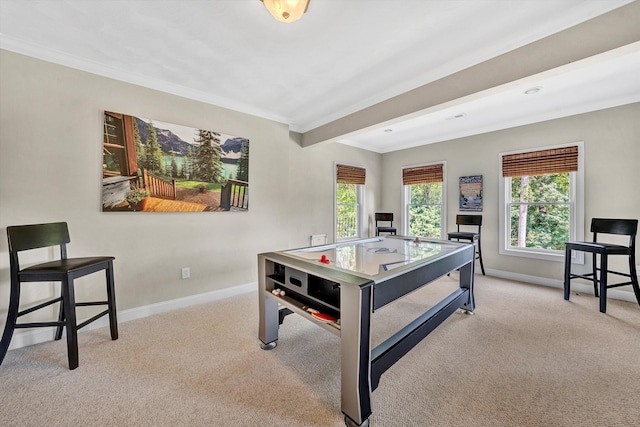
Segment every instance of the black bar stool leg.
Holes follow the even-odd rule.
[[[114,262],[110,261],[106,270],[107,293],[108,301],[109,316],[110,326],[110,331],[112,340],[117,340],[118,338],[117,318],[116,311],[115,289],[114,280],[113,263]]]
[[[635,257],[630,255],[629,260],[630,275],[631,277],[632,287],[634,291],[638,303],[640,306],[640,288],[638,278],[636,271],[635,262]]]
[[[608,258],[606,254],[601,254],[600,275],[600,281],[599,279],[600,287],[600,301],[599,308],[601,313],[606,313],[607,286],[607,280],[608,262],[607,258]]]
[[[478,258],[480,262],[481,269],[482,275],[486,275],[483,263],[482,255],[481,244],[480,238],[479,237],[477,246],[478,250]]]
[[[598,287],[597,272],[597,253],[593,251],[592,256],[592,270],[593,278],[594,294],[597,298],[599,295]],[[601,261],[602,259],[602,254],[601,256]]]
[[[565,249],[565,255],[564,278],[564,300],[569,300],[570,296],[570,291],[571,259],[571,250],[567,245]]]
[[[56,329],[56,333],[54,339],[55,340],[59,340],[62,338],[62,334],[64,327],[65,316],[64,305],[63,300],[64,302],[64,296],[63,294],[62,283],[60,292],[61,294],[61,299],[60,303],[59,308],[58,322],[60,322],[60,324]]]
[[[8,350],[13,334],[18,315],[18,310],[20,294],[20,287],[12,286],[11,290],[10,301],[7,314],[7,318],[0,345],[0,363],[1,365]]]
[[[66,336],[68,356],[69,369],[72,370],[77,368],[79,363],[78,356],[78,348],[76,322],[75,304],[74,285],[73,280],[67,276],[61,283],[63,294],[63,302],[65,314],[65,318]]]

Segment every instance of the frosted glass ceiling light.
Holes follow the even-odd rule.
[[[308,5],[310,0],[261,0],[265,6],[273,17],[277,20],[282,22],[289,23],[293,22],[301,18],[303,14],[307,11]]]

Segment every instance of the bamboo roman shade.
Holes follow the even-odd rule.
[[[443,182],[443,163],[430,165],[407,168],[403,168],[403,184],[406,185],[425,184],[426,183]]]
[[[366,177],[366,170],[363,168],[352,166],[337,164],[337,183],[342,184],[357,184],[364,185]]]
[[[568,172],[574,172],[578,170],[578,146],[569,146],[565,147],[505,155],[502,158],[502,177],[508,177],[526,176]]]

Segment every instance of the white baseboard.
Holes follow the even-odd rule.
[[[490,276],[506,279],[562,289],[564,288],[564,284],[563,280],[551,279],[528,275],[485,268],[485,273]],[[622,291],[617,289],[607,290],[607,297],[620,300],[637,303],[633,292]],[[571,291],[577,291],[589,294],[593,294],[593,285],[585,283],[571,282]]]
[[[187,307],[205,303],[212,302],[247,293],[257,290],[257,282],[246,284],[200,294],[190,296],[126,310],[118,311],[118,323],[121,323]],[[9,350],[20,348],[39,343],[50,341],[54,340],[55,328],[37,328],[21,332],[15,331],[10,344]],[[79,333],[88,330],[104,327],[108,327],[108,317],[105,316],[88,325],[80,330]],[[79,320],[79,323],[84,320]]]
[[[209,292],[139,307],[118,312],[118,322],[121,323],[187,307],[193,306],[204,303],[212,302],[257,290],[257,282],[246,284]],[[38,328],[27,331],[14,333],[9,349],[15,349],[39,343],[54,340],[55,328]],[[486,275],[500,278],[562,289],[564,281],[492,269],[485,269]],[[612,289],[607,292],[609,298],[632,302],[636,302],[633,292],[629,292]],[[104,317],[84,327],[80,332],[108,326],[108,318]],[[593,286],[589,284],[572,283],[571,287],[573,291],[577,291],[593,294]]]

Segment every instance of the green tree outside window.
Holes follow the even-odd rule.
[[[510,247],[534,248],[553,250],[564,250],[565,242],[570,240],[570,173],[561,173],[516,177],[511,177],[511,200],[509,204],[510,224]]]
[[[442,182],[437,182],[433,183],[428,183],[409,185],[409,195],[408,214],[409,234],[413,236],[425,237],[441,239],[442,213]]]
[[[358,216],[357,189],[357,184],[336,183],[336,212],[337,224],[336,237],[339,239],[358,237],[358,225],[357,220]]]

